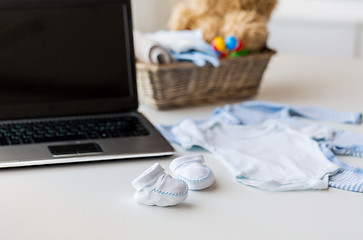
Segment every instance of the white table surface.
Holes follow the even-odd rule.
[[[362,239],[363,201],[363,194],[355,193],[332,188],[327,190],[284,192],[269,192],[242,185],[236,182],[231,173],[219,159],[214,158],[211,154],[205,153],[206,161],[216,174],[216,183],[206,191],[190,192],[186,201],[180,205],[165,208],[140,205],[133,201],[134,190],[130,182],[152,164],[158,162],[167,169],[172,157],[144,159],[131,161],[115,161],[7,169],[0,170],[0,239],[52,240],[63,239],[120,239],[124,240],[135,239],[302,239]],[[276,55],[272,60],[265,74],[259,94],[255,99],[281,102],[289,104],[320,105],[344,111],[363,111],[363,61],[285,56]],[[221,104],[164,111],[158,111],[146,106],[141,106],[140,110],[154,123],[172,124],[188,116],[197,119],[208,117],[214,108]],[[363,135],[363,126],[350,126],[341,127]],[[363,159],[344,158],[348,163],[363,167]],[[191,153],[176,147],[178,156]]]

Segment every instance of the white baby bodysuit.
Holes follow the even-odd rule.
[[[172,132],[175,136],[177,141],[185,148],[189,148],[193,146],[199,146],[213,153],[225,162],[232,169],[237,180],[244,184],[262,189],[274,191],[302,190],[307,189],[328,189],[329,176],[334,174],[339,170],[338,166],[329,161],[321,151],[318,143],[311,139],[316,134],[320,137],[325,134],[328,136],[331,132],[326,129],[316,132],[316,129],[293,129],[275,120],[269,120],[260,125],[247,126],[226,124],[221,121],[209,121],[199,124],[189,119],[186,119],[173,128]]]

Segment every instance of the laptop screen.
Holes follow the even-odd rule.
[[[34,1],[34,4],[28,1],[0,5],[0,118],[4,119],[67,115],[104,113],[120,111],[137,107],[137,98],[136,94],[134,60],[132,43],[130,7],[129,1],[81,0],[59,1],[49,0],[49,1]]]

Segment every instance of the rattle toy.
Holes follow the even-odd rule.
[[[243,56],[248,55],[250,51],[244,49],[244,43],[236,37],[234,36],[227,36],[224,40],[222,37],[218,36],[219,37],[215,37],[212,41],[211,44],[217,53],[219,57],[220,58],[224,58],[228,56],[233,57]]]

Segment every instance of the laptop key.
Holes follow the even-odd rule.
[[[101,132],[100,135],[101,138],[108,138],[109,137],[107,133],[108,132]]]
[[[32,140],[28,137],[22,137],[21,139],[23,144],[31,144],[32,142]]]

